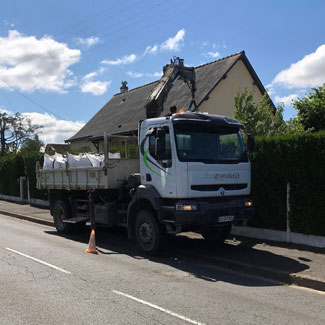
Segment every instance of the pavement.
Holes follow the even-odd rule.
[[[174,253],[192,259],[201,260],[222,268],[256,276],[267,278],[282,283],[300,286],[325,292],[325,249],[299,245],[268,241],[263,241],[260,239],[256,239],[241,237],[227,239],[225,243],[216,247],[206,243],[200,235],[192,233],[182,233],[175,237],[175,243],[170,243]],[[0,213],[9,216],[54,227],[53,221],[48,209],[31,206],[27,204],[21,204],[0,200]]]

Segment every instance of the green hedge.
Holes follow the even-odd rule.
[[[256,138],[256,147],[252,159],[252,193],[257,215],[249,221],[249,225],[257,227],[262,227],[279,230],[285,230],[286,226],[286,184],[290,181],[291,189],[290,206],[291,204],[290,225],[292,231],[301,233],[319,235],[325,235],[325,132],[278,137],[260,138]]]
[[[43,190],[36,190],[36,177],[35,168],[37,160],[42,162],[43,156],[44,155],[37,152],[23,152],[25,153],[14,154],[5,156],[0,158],[0,193],[4,195],[19,197],[20,195],[20,189],[19,178],[22,176],[27,176],[29,183],[29,189],[31,198],[47,200],[47,191]]]
[[[24,175],[24,163],[23,158],[20,154],[14,155],[8,155],[0,158],[0,193],[4,195],[20,197],[20,189],[19,178]]]

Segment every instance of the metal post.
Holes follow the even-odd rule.
[[[107,168],[108,162],[108,145],[107,134],[105,130],[104,133],[104,163]]]
[[[286,224],[286,238],[287,242],[291,242],[291,238],[290,221],[289,214],[290,216],[290,184],[288,181],[287,186],[287,207]]]

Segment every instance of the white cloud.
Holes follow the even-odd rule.
[[[141,73],[129,71],[128,70],[127,75],[133,78],[149,77],[154,78],[158,78],[158,77],[160,78],[163,74],[162,72],[148,73]]]
[[[207,52],[206,55],[207,56],[214,58],[216,58],[220,56],[220,54],[217,50],[216,52]]]
[[[104,73],[107,69],[103,67],[100,67],[97,71],[91,72],[82,77],[81,81],[83,82],[84,81],[89,80],[93,80],[93,78]]]
[[[147,46],[146,50],[145,50],[144,54],[155,54],[157,53],[159,49],[158,45],[155,44],[154,46]]]
[[[98,81],[94,81],[88,80],[86,81],[80,85],[80,88],[83,93],[87,93],[88,92],[93,94],[94,95],[100,95],[104,94],[107,90],[108,86],[109,88],[111,84],[111,81],[104,81],[106,82]]]
[[[97,71],[89,73],[82,77],[82,81],[88,80],[93,78],[98,75],[98,72]]]
[[[111,81],[102,81],[94,80],[94,78],[103,73],[106,71],[106,68],[100,67],[97,71],[91,72],[82,77],[81,81],[80,88],[83,93],[90,93],[94,95],[101,95],[105,93],[110,85],[111,85]]]
[[[72,73],[68,68],[72,65],[79,62],[81,54],[79,50],[70,49],[66,44],[57,42],[48,36],[38,39],[34,36],[25,36],[16,31],[9,31],[8,37],[0,37],[0,77],[4,82],[0,82],[0,88],[8,88],[8,84],[23,91],[32,92],[36,90],[55,92],[65,92],[65,90],[75,84],[75,80]]]
[[[149,77],[160,77],[158,78],[162,77],[163,73],[162,71],[160,72],[151,73],[147,74]]]
[[[68,139],[81,129],[85,124],[85,123],[79,121],[73,122],[72,121],[60,120],[51,115],[47,113],[43,114],[34,112],[30,113],[23,113],[22,115],[29,118],[33,124],[37,124],[44,127],[39,130],[39,137],[45,144],[50,143],[64,143],[64,140]]]
[[[296,94],[292,94],[290,95],[281,97],[277,96],[275,96],[275,102],[280,103],[282,103],[287,106],[288,105],[292,105],[293,100],[297,99],[298,97],[298,95]]]
[[[280,72],[274,79],[272,83],[282,85],[288,88],[320,87],[325,81],[325,43],[324,45],[319,46],[316,51],[312,53],[305,56],[304,58],[297,62],[292,64],[289,68]]]
[[[127,55],[121,58],[119,58],[115,60],[104,60],[101,62],[102,64],[113,65],[124,65],[132,63],[136,60],[137,56],[134,54],[129,54],[131,55]]]
[[[92,37],[84,38],[76,38],[76,41],[80,44],[87,47],[90,47],[100,42],[100,41],[99,37],[90,36]]]
[[[201,49],[208,46],[209,42],[207,41],[206,41],[202,43],[201,48]]]
[[[179,51],[182,46],[184,45],[184,41],[185,31],[184,29],[180,29],[174,37],[169,38],[164,42],[160,45],[161,50],[170,51]]]
[[[133,78],[140,78],[144,76],[144,74],[142,73],[140,73],[129,71],[128,70],[127,75],[128,75]]]
[[[36,124],[43,127],[37,130],[39,137],[45,144],[50,143],[64,143],[64,140],[68,139],[80,130],[86,123],[79,121],[71,121],[61,120],[47,113],[26,112],[21,114],[24,117],[30,119],[32,124]],[[14,114],[13,112],[0,108],[0,113],[6,113],[10,116]]]

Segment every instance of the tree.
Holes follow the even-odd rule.
[[[9,115],[5,112],[0,112],[0,145],[1,149],[0,152],[0,156],[10,153],[16,153],[22,144],[25,139],[29,138],[34,135],[36,130],[42,127],[36,124],[32,124],[30,119],[24,116],[19,113],[15,113],[14,115]]]
[[[322,87],[316,88],[311,88],[315,93],[309,93],[306,97],[296,99],[293,103],[294,108],[297,110],[299,120],[305,130],[310,130],[314,131],[325,130],[325,82]]]
[[[41,147],[44,146],[44,142],[39,139],[38,134],[35,134],[33,138],[27,138],[22,142],[21,149],[23,151],[30,152],[34,151],[39,152]]]
[[[234,117],[244,124],[246,128],[246,133],[252,133],[258,136],[270,136],[278,134],[283,134],[288,132],[287,126],[283,118],[283,107],[281,104],[276,110],[272,105],[270,101],[269,97],[267,93],[264,94],[259,104],[254,103],[254,98],[253,100],[254,92],[245,90],[242,94],[239,90],[235,97],[235,108]]]

